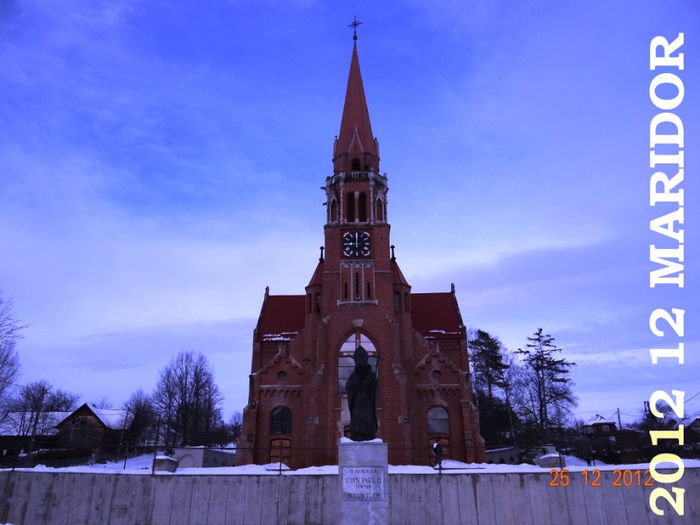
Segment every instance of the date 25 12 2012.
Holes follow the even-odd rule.
[[[616,469],[612,471],[615,479],[609,480],[612,487],[644,486],[650,487],[654,486],[653,479],[649,469],[644,470]],[[571,481],[570,471],[567,469],[552,469],[549,474],[553,476],[548,486],[564,487],[568,486]],[[601,477],[601,471],[597,469],[590,470],[592,471],[585,470],[575,473],[583,476],[584,486],[598,487],[602,486]]]

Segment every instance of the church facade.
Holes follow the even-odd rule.
[[[353,49],[340,131],[334,143],[333,173],[325,179],[326,212],[325,241],[321,256],[303,295],[271,295],[267,288],[254,334],[248,405],[244,408],[242,433],[237,445],[237,464],[283,462],[293,468],[337,463],[337,447],[340,437],[349,437],[350,421],[345,384],[354,366],[352,356],[359,344],[368,352],[369,362],[378,377],[377,410],[377,437],[388,443],[390,464],[432,464],[432,446],[436,441],[443,446],[443,457],[470,462],[484,462],[484,451],[470,378],[466,333],[452,285],[450,292],[413,293],[397,263],[390,240],[387,174],[380,174],[378,140],[373,136],[355,42]]]

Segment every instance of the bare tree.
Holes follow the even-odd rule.
[[[14,382],[18,376],[19,368],[19,362],[17,353],[15,349],[15,341],[4,341],[0,343],[0,421],[2,421],[4,411],[7,409],[6,402],[9,397],[7,393],[11,392]]]
[[[11,397],[7,395],[11,390],[14,382],[18,376],[19,368],[19,361],[16,349],[16,342],[22,337],[21,332],[24,327],[15,317],[12,310],[12,302],[4,298],[0,291],[0,422],[7,411],[6,401]]]
[[[12,301],[8,299],[4,299],[0,290],[0,342],[11,341],[16,341],[21,338],[21,330],[26,327],[20,323],[13,314],[12,307]]]
[[[222,397],[214,380],[213,373],[204,355],[200,353],[196,355],[192,352],[180,352],[161,373],[159,380],[153,395],[154,407],[159,418],[165,426],[166,443],[171,447],[176,444],[187,445],[211,444],[223,425],[220,406]]]
[[[232,414],[229,423],[229,425],[231,442],[236,443],[242,432],[242,423],[243,419],[241,411],[237,411]]]
[[[108,400],[106,396],[103,396],[100,400],[95,403],[90,403],[90,405],[98,409],[110,409],[113,407],[112,403]]]
[[[59,389],[55,389],[47,382],[42,380],[28,384],[20,388],[17,396],[11,399],[8,404],[10,416],[14,418],[20,435],[27,436],[33,433],[45,433],[53,428],[55,422],[51,415],[52,412],[66,412],[74,410],[79,396]]]
[[[17,396],[10,400],[7,416],[14,428],[14,433],[19,436],[25,436],[27,440],[27,457],[30,462],[36,436],[50,434],[57,423],[55,412],[68,412],[75,408],[78,396],[59,389],[54,389],[47,381],[39,381],[22,386]]]
[[[130,396],[129,400],[125,403],[124,407],[131,416],[131,422],[128,429],[127,438],[128,442],[133,446],[140,446],[144,445],[153,438],[153,433],[156,417],[152,398],[141,389],[139,389]]]
[[[161,372],[160,377],[152,397],[155,411],[158,418],[162,424],[163,439],[166,447],[171,448],[175,446],[175,442],[176,436],[175,432],[176,424],[175,416],[176,412],[175,375],[174,370],[170,367],[166,367]]]

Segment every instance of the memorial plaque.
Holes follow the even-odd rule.
[[[385,499],[384,474],[384,469],[381,467],[342,467],[342,480],[343,500],[350,501],[376,501]]]

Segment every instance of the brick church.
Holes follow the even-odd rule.
[[[378,142],[372,132],[355,42],[353,49],[339,135],[333,149],[333,172],[325,181],[327,215],[324,227],[325,245],[304,295],[271,295],[267,288],[254,334],[248,405],[244,409],[242,434],[237,447],[237,464],[283,462],[293,468],[337,463],[338,439],[349,435],[350,417],[344,385],[354,367],[352,356],[358,344],[366,350],[379,382],[377,401],[378,438],[388,443],[390,464],[432,464],[431,446],[436,440],[444,446],[444,457],[469,462],[484,462],[484,449],[470,379],[466,334],[452,285],[450,292],[414,293],[398,266],[390,240],[387,174],[380,174]]]

